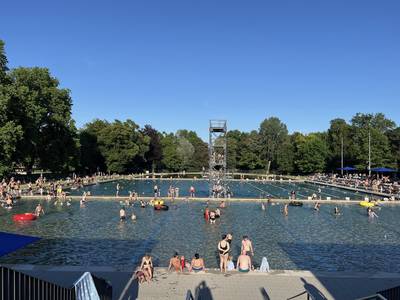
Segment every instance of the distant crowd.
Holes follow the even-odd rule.
[[[365,190],[376,192],[383,193],[391,195],[391,200],[400,199],[400,181],[396,178],[393,177],[380,175],[378,174],[370,176],[362,174],[348,174],[343,176],[343,177],[337,174],[316,174],[310,178],[314,181],[322,182],[342,186]]]
[[[13,177],[9,179],[2,179],[0,186],[0,202],[3,202],[10,198],[15,199],[20,197],[23,195],[47,195],[53,197],[60,197],[65,196],[64,188],[80,188],[88,184],[93,184],[97,182],[115,178],[117,175],[110,175],[103,173],[97,173],[90,176],[81,177],[74,174],[70,177],[64,179],[48,180],[45,176],[41,175],[34,181],[26,180],[18,180]]]

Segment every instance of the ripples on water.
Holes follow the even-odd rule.
[[[170,210],[158,212],[149,207],[142,209],[137,205],[126,209],[129,217],[134,210],[138,221],[119,222],[119,201],[92,200],[82,209],[76,201],[69,207],[65,206],[61,207],[43,201],[46,212],[45,216],[36,221],[24,224],[16,224],[11,219],[12,214],[29,211],[33,211],[38,201],[22,201],[10,213],[0,207],[0,230],[42,237],[42,240],[1,258],[0,262],[60,265],[79,265],[133,267],[144,253],[148,252],[153,256],[156,266],[167,266],[171,255],[176,251],[190,259],[196,251],[205,257],[206,267],[218,267],[216,246],[222,234],[232,232],[234,236],[233,245],[233,256],[237,257],[240,250],[240,243],[242,235],[249,235],[254,244],[256,266],[265,255],[274,269],[300,269],[334,271],[376,271],[397,272],[400,264],[400,237],[399,220],[400,206],[385,207],[378,211],[379,218],[374,220],[367,219],[365,208],[354,205],[341,205],[342,216],[333,216],[333,205],[323,204],[319,213],[314,212],[312,205],[301,207],[290,207],[288,218],[283,217],[281,213],[282,205],[268,205],[267,210],[262,212],[259,203],[232,203],[222,211],[222,218],[214,225],[207,224],[203,218],[204,202],[169,202]]]

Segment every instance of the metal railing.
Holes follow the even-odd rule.
[[[57,285],[11,269],[4,267],[0,267],[0,282],[1,286],[0,293],[0,300],[75,300],[76,298],[74,288],[66,288]]]
[[[383,291],[376,293],[384,297],[385,299],[390,300],[400,299],[400,286],[396,287]]]
[[[70,288],[61,286],[6,267],[0,265],[0,300],[76,300],[75,286]],[[112,300],[112,288],[110,284],[104,280],[96,277],[92,275],[93,280],[99,296],[101,300]]]

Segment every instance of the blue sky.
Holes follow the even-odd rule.
[[[73,115],[79,127],[95,118],[112,120],[130,118],[140,125],[149,124],[161,131],[175,131],[182,128],[194,130],[206,139],[208,119],[227,119],[229,128],[248,131],[257,128],[263,119],[270,116],[277,116],[287,124],[289,131],[309,132],[328,129],[330,119],[337,117],[348,119],[357,112],[382,112],[399,124],[400,118],[400,1],[337,1],[265,1],[187,0],[151,1],[59,1],[7,1],[0,6],[0,39],[4,39],[10,67],[25,66],[46,66],[60,81],[62,86],[71,89],[74,104]]]

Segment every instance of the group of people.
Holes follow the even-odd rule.
[[[396,198],[400,199],[400,181],[394,179],[389,176],[378,175],[378,174],[369,176],[361,174],[349,174],[342,176],[335,174],[316,174],[310,178],[314,181],[339,185],[354,188],[369,190],[376,192],[384,193],[388,194],[393,195],[392,201],[396,199]]]
[[[186,268],[189,272],[193,272],[197,273],[200,272],[205,271],[205,268],[204,259],[200,257],[201,256],[197,253],[196,252],[190,263],[186,261],[184,256],[181,256],[176,252],[170,260],[168,270],[174,269],[176,273],[177,272],[183,272]]]
[[[125,207],[121,207],[120,210],[119,214],[120,218],[120,221],[125,221],[127,219],[127,215]],[[133,211],[130,217],[132,221],[135,221],[137,218]]]
[[[218,208],[217,208],[214,210],[210,210],[208,206],[207,205],[204,211],[204,219],[211,224],[215,224],[216,220],[216,219],[221,217],[221,210]]]
[[[229,234],[223,235],[217,246],[219,254],[220,262],[220,271],[224,273],[235,270],[235,266],[233,262],[233,257],[230,253],[232,249],[232,242],[233,236],[230,232]],[[237,260],[236,270],[243,273],[247,273],[253,269],[254,269],[251,259],[254,255],[254,251],[252,243],[248,236],[243,236],[241,244],[241,249],[240,254]]]

